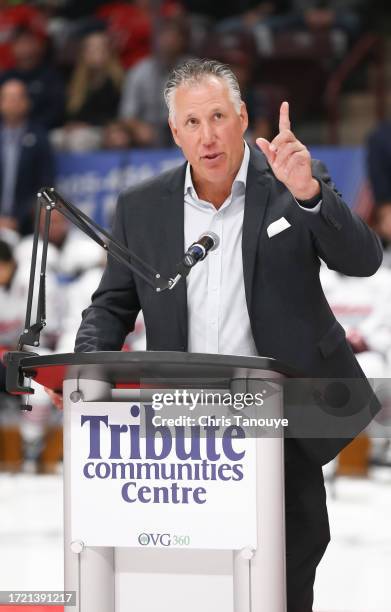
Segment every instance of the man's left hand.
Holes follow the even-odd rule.
[[[320,186],[318,181],[312,176],[311,157],[308,150],[296,137],[290,129],[289,106],[288,102],[285,101],[281,104],[279,122],[279,134],[270,142],[263,138],[259,138],[255,141],[266,157],[277,179],[282,182],[297,200],[305,201],[313,198],[320,193]]]

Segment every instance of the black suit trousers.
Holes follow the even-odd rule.
[[[304,452],[295,439],[285,439],[285,497],[287,590],[288,612],[312,612],[313,596],[313,590],[316,569],[327,547],[330,537],[329,527],[326,504],[326,495],[321,466],[307,460]]]

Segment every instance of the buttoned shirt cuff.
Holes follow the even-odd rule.
[[[307,211],[307,212],[316,214],[320,212],[322,201],[321,199],[314,207],[303,206],[295,199],[296,202],[299,207],[303,210]]]

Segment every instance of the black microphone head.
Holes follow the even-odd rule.
[[[217,249],[219,245],[220,241],[220,239],[218,235],[211,231],[207,231],[209,232],[204,232],[202,233],[197,241],[197,243],[201,244],[205,247],[207,251],[212,251]]]

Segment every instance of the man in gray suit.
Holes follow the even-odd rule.
[[[130,189],[120,196],[114,226],[114,236],[169,278],[186,249],[204,230],[215,231],[221,238],[221,245],[174,290],[157,294],[146,283],[110,257],[101,282],[83,319],[76,341],[76,351],[120,350],[125,337],[133,328],[139,309],[144,313],[148,350],[164,350],[271,356],[293,366],[309,377],[342,377],[363,379],[363,374],[325,299],[319,280],[320,258],[330,267],[348,275],[365,276],[375,273],[383,259],[379,239],[342,201],[321,163],[312,161],[308,150],[291,131],[287,101],[281,105],[279,133],[272,142],[258,139],[258,148],[249,148],[242,138],[247,126],[247,114],[235,77],[229,68],[214,61],[192,60],[174,70],[166,86],[165,97],[169,111],[169,122],[174,139],[188,160],[184,165]],[[311,443],[289,439],[285,444],[288,612],[309,612],[312,608],[315,571],[330,538],[321,465],[334,457],[345,442],[338,440]]]

